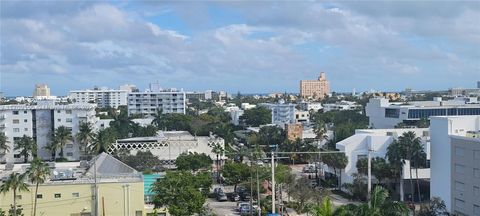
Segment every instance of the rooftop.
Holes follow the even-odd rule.
[[[37,110],[46,109],[65,110],[78,109],[87,110],[91,110],[96,108],[96,105],[92,104],[84,103],[74,103],[76,104],[61,105],[53,104],[49,104],[29,105],[25,104],[7,105],[0,105],[0,110]]]

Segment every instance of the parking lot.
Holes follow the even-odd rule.
[[[228,216],[239,215],[239,213],[235,210],[237,203],[237,202],[226,201],[224,202],[218,202],[217,200],[213,198],[209,198],[207,201],[208,206],[212,209],[215,214],[219,216]]]

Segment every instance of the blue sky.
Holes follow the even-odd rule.
[[[406,88],[421,89],[445,89],[453,87],[475,87],[476,80],[480,80],[480,1],[419,1],[369,1],[351,2],[281,1],[104,1],[0,1],[0,90],[6,95],[31,95],[35,83],[47,83],[55,95],[66,95],[68,90],[104,86],[115,88],[122,84],[135,84],[141,89],[147,88],[149,82],[158,81],[165,88],[182,88],[186,90],[226,90],[230,92],[298,92],[299,79],[315,79],[321,71],[325,71],[334,91],[369,90],[399,91]]]

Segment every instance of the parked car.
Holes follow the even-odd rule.
[[[228,199],[226,195],[223,191],[221,191],[217,193],[216,196],[217,201],[228,201]]]
[[[247,216],[245,215],[250,215],[250,213],[255,213],[255,209],[254,209],[248,204],[243,206],[242,206],[240,210],[240,215],[245,216],[243,215]]]
[[[230,199],[230,201],[235,201],[233,202],[240,201],[240,197],[237,193],[233,192],[235,193],[231,193],[229,197]]]
[[[249,206],[249,203],[245,202],[239,202],[238,201],[236,210],[239,212],[241,212],[241,210],[243,207],[244,206]]]
[[[216,196],[219,192],[223,192],[224,191],[220,188],[215,188],[213,191],[213,192]]]

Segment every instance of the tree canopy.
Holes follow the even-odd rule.
[[[247,110],[245,110],[244,114],[240,117],[240,121],[244,124],[250,126],[259,127],[257,126],[268,124],[272,122],[272,117],[271,110],[268,109],[264,107],[257,107]]]
[[[196,171],[202,169],[211,169],[212,163],[213,165],[213,160],[207,155],[205,153],[199,154],[195,152],[196,153],[183,153],[177,157],[176,162],[177,169],[182,170],[187,170]]]

